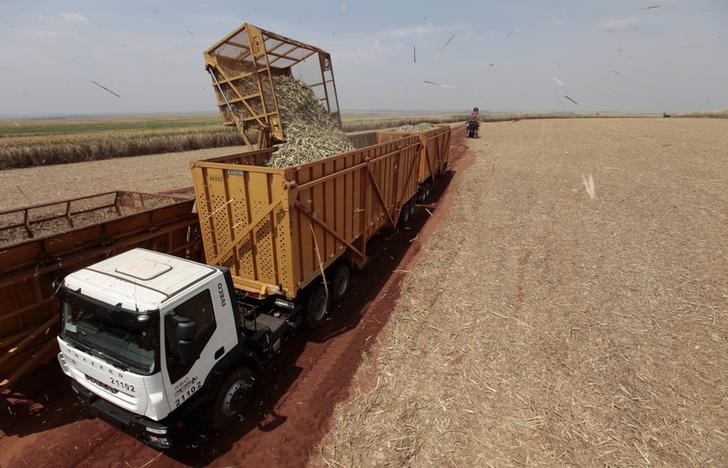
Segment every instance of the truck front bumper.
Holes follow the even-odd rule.
[[[157,422],[143,416],[138,415],[116,406],[97,396],[76,382],[72,380],[72,388],[81,402],[93,412],[99,418],[133,436],[158,449],[169,449],[172,445],[176,424]]]

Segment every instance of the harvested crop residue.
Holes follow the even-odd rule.
[[[267,165],[271,167],[283,167],[300,165],[348,151],[353,151],[354,147],[333,118],[321,104],[311,89],[306,86],[303,82],[287,76],[275,76],[273,82],[286,140],[270,158]]]
[[[728,465],[728,427],[726,405],[728,337],[728,235],[728,122],[714,121],[700,125],[673,119],[608,120],[528,121],[485,125],[482,138],[470,142],[476,161],[457,178],[448,219],[440,223],[411,266],[399,300],[373,354],[366,356],[349,401],[336,407],[332,429],[311,462],[332,466],[377,466],[626,465],[649,464],[677,466]],[[592,174],[597,196],[586,193],[582,175]]]
[[[436,126],[434,124],[427,122],[416,124],[411,124],[403,125],[396,129],[396,131],[401,132],[414,133],[427,131],[435,128]]]

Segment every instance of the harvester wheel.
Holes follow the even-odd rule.
[[[231,373],[219,388],[214,404],[212,418],[212,427],[217,430],[222,430],[228,427],[233,423],[238,420],[239,415],[251,401],[253,393],[253,387],[254,383],[252,372],[247,367],[241,367]]]
[[[351,276],[351,271],[348,265],[341,263],[336,268],[334,272],[332,284],[332,301],[336,303],[340,302],[348,292]]]
[[[329,298],[326,290],[323,284],[319,283],[312,287],[306,302],[306,320],[310,328],[315,329],[319,328],[325,320],[328,313],[329,305]]]

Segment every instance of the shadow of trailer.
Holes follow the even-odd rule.
[[[200,259],[199,232],[199,220],[193,211],[194,199],[172,195],[113,191],[90,196],[31,206],[0,212],[0,388],[11,385],[54,357],[58,351],[56,339],[60,314],[59,304],[53,282],[76,270],[105,258],[136,247],[142,247],[196,260]]]

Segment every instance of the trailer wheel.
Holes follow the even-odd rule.
[[[332,285],[332,298],[333,302],[337,303],[341,301],[347,293],[349,288],[350,282],[351,271],[348,265],[343,263],[336,267],[333,278]]]
[[[411,213],[409,204],[405,204],[407,205],[404,205],[400,213],[399,222],[399,226],[403,226],[409,223]]]
[[[315,329],[319,328],[323,323],[328,313],[329,305],[329,299],[323,284],[316,284],[310,291],[306,304],[306,320],[310,328]]]
[[[249,403],[252,398],[254,381],[253,380],[252,373],[248,368],[242,367],[231,373],[219,388],[214,404],[212,419],[212,427],[217,430],[222,430],[228,427],[233,423],[238,420],[238,416],[241,412]]]
[[[423,191],[422,201],[424,202],[429,197],[430,193],[430,183],[428,182],[429,183],[424,184],[422,189]]]

